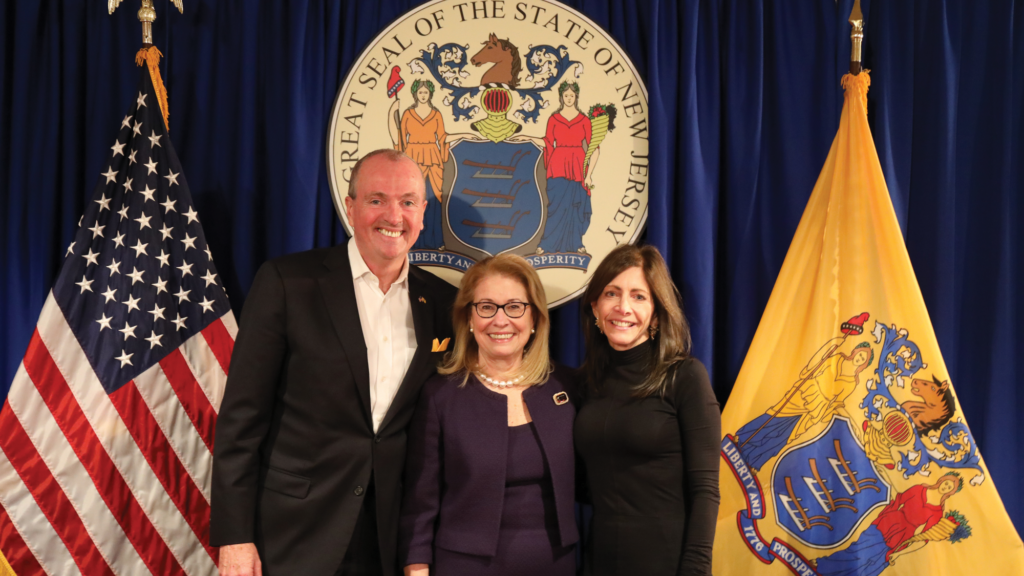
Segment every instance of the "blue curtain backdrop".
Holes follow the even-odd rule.
[[[726,401],[837,127],[843,98],[839,80],[848,65],[850,0],[763,1],[577,0],[568,2],[610,32],[629,53],[647,85],[652,119],[650,207],[646,240],[663,250],[684,296],[698,357],[709,367],[719,400]],[[1021,475],[1024,397],[1014,360],[1024,356],[1024,340],[1014,328],[1024,324],[1017,296],[1024,287],[1024,213],[1020,199],[1024,166],[1024,2],[935,0],[866,2],[865,66],[873,71],[868,114],[893,202],[955,389],[1015,525],[1024,527],[1024,480]],[[237,314],[257,269],[266,258],[344,241],[326,179],[324,146],[330,108],[348,67],[377,32],[418,1],[187,0],[183,16],[165,0],[157,0],[156,45],[166,54],[161,66],[170,97],[170,129],[208,238]],[[0,373],[5,390],[20,363],[40,310],[132,96],[138,72],[132,60],[141,38],[132,0],[108,17],[105,1],[1,1],[0,12]],[[581,350],[576,304],[555,312],[556,358],[576,364]]]

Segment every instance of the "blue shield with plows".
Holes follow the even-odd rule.
[[[455,177],[445,204],[444,216],[447,224],[457,240],[489,255],[512,251],[525,245],[542,233],[545,213],[542,194],[535,178],[544,153],[531,143],[461,142],[451,149],[455,167]]]
[[[834,548],[849,539],[866,516],[877,507],[883,506],[889,501],[891,488],[883,476],[878,474],[852,430],[849,420],[840,416],[834,416],[826,429],[812,439],[789,447],[778,460],[771,475],[777,524],[802,543],[813,548]]]

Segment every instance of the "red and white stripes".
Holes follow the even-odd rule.
[[[238,326],[229,312],[113,394],[107,395],[51,294],[44,306],[24,360],[15,377],[0,416],[0,548],[18,575],[42,572],[50,574],[168,574],[208,575],[216,573],[216,550],[208,547],[210,482],[214,426],[226,379],[226,371]]]

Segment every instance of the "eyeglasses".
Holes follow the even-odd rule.
[[[529,303],[519,302],[511,302],[501,305],[490,302],[473,302],[472,305],[476,311],[477,315],[483,318],[491,318],[495,316],[500,308],[504,311],[506,316],[510,318],[519,318],[523,316],[529,306]]]

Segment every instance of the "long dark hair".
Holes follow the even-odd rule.
[[[635,386],[633,392],[634,397],[647,397],[655,394],[664,395],[668,381],[668,375],[673,366],[689,357],[692,343],[689,326],[682,310],[680,293],[672,280],[662,255],[654,246],[637,246],[625,244],[613,249],[599,266],[589,284],[582,300],[581,319],[586,340],[586,355],[582,369],[587,377],[587,392],[596,392],[596,386],[608,367],[610,345],[595,323],[596,319],[592,307],[608,285],[621,273],[632,267],[641,267],[652,296],[654,308],[651,324],[659,327],[654,339],[655,354],[646,379]]]

